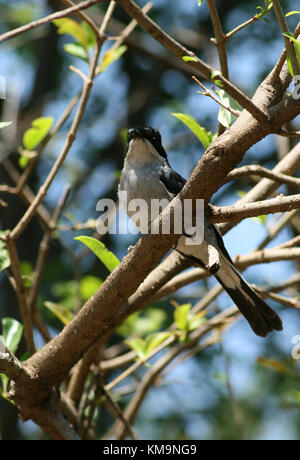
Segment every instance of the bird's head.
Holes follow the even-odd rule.
[[[167,160],[167,155],[162,145],[161,138],[159,131],[153,128],[149,127],[136,127],[128,130],[127,138],[128,144],[128,149],[127,156],[133,157],[137,161],[143,162],[158,161]]]

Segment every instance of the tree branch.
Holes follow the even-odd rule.
[[[141,10],[136,3],[131,0],[116,0],[127,12],[132,17],[151,35],[166,48],[180,59],[184,56],[189,56],[194,59],[187,63],[210,81],[212,73],[216,70],[214,69],[200,59],[195,57],[194,53],[190,51],[170,36],[145,14]],[[218,79],[222,80],[223,89],[236,100],[240,103],[240,105],[248,111],[252,116],[263,124],[267,122],[269,118],[269,114],[262,108],[257,105],[243,93],[240,89],[235,86],[222,75],[218,75]]]
[[[14,37],[20,34],[37,27],[52,21],[66,16],[71,14],[88,8],[98,3],[101,3],[108,0],[87,0],[71,7],[51,14],[38,20],[29,23],[0,35],[0,43],[6,40]]]
[[[298,178],[291,177],[285,174],[277,173],[259,165],[246,165],[248,166],[243,166],[239,168],[235,169],[229,173],[225,179],[224,183],[234,180],[241,177],[245,177],[253,175],[254,176],[265,177],[270,179],[281,184],[284,184],[300,188],[300,179]]]
[[[300,194],[296,195],[286,196],[280,195],[275,198],[269,200],[240,205],[226,206],[221,207],[210,205],[209,208],[209,220],[212,222],[225,222],[235,220],[241,221],[241,219],[280,212],[285,212],[300,208]]]

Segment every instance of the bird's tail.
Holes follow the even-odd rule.
[[[282,323],[280,318],[258,295],[245,280],[229,259],[222,254],[220,262],[220,267],[215,276],[234,302],[249,323],[253,331],[259,336],[265,337],[270,332],[274,330],[278,331],[282,330]]]

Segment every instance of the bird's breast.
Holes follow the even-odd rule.
[[[151,212],[150,212],[153,199],[160,200],[167,198],[169,202],[169,196],[167,193],[165,188],[159,179],[159,169],[154,167],[148,168],[143,167],[141,168],[132,166],[129,162],[125,162],[120,180],[119,189],[119,194],[120,204],[125,208],[128,215],[132,218],[133,212],[129,208],[130,203],[134,200],[142,200],[147,205],[148,223],[152,219],[150,218]],[[121,192],[126,192],[126,194],[120,193]]]

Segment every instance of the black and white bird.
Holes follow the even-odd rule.
[[[128,148],[119,184],[119,198],[125,191],[127,195],[127,214],[132,218],[132,213],[128,207],[129,200],[142,199],[150,206],[152,199],[167,199],[169,203],[184,187],[186,180],[171,168],[165,151],[162,145],[160,132],[150,127],[129,129],[127,138]],[[229,295],[249,323],[254,332],[258,335],[263,337],[273,330],[282,330],[282,323],[279,317],[257,294],[245,280],[234,265],[224,245],[223,239],[216,226],[205,220],[204,227],[204,239],[202,244],[195,246],[186,244],[186,240],[184,235],[180,237],[174,249],[191,258],[202,266],[209,267],[208,245],[207,241],[214,239],[216,248],[218,252],[218,262],[215,267],[210,267],[210,270]],[[150,223],[150,216],[147,222]]]

